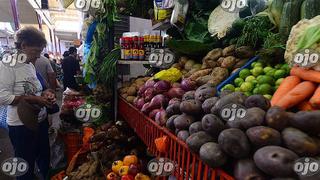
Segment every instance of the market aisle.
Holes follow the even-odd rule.
[[[12,157],[13,157],[13,148],[10,141],[7,130],[0,128],[0,164],[6,159]],[[0,171],[0,180],[12,180],[15,178],[11,178],[3,174],[1,170]]]

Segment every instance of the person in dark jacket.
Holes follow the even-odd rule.
[[[69,88],[77,90],[79,89],[78,84],[77,84],[74,76],[80,74],[80,66],[79,62],[76,57],[77,57],[77,49],[74,47],[70,47],[68,51],[69,52],[69,56],[65,57],[62,61],[62,68],[64,77],[63,80],[64,89]]]

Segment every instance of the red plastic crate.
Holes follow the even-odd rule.
[[[127,102],[121,97],[119,97],[119,101],[118,107],[120,116],[122,116],[134,130],[136,133],[148,147],[151,153],[158,157],[164,157],[168,158],[177,163],[177,170],[175,173],[175,177],[179,180],[191,179],[192,180],[234,180],[234,178],[221,169],[213,169],[208,166],[201,161],[197,155],[190,152],[186,144],[165,128],[158,125],[153,120],[146,116],[132,105]],[[165,153],[161,153],[157,150],[154,142],[156,138],[161,137],[165,135],[169,138],[169,151]]]

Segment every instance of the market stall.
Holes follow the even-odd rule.
[[[93,118],[87,121],[95,128],[86,126],[88,142],[84,137],[82,147],[70,161],[66,174],[73,179],[106,177],[106,179],[229,179],[319,179],[320,131],[320,88],[319,55],[320,4],[314,0],[289,1],[281,0],[258,0],[248,1],[242,0],[180,1],[156,0],[152,4],[142,3],[145,8],[152,8],[148,15],[144,13],[143,17],[151,19],[153,25],[150,32],[128,32],[119,37],[119,41],[114,41],[114,25],[117,21],[117,17],[125,3],[105,0],[101,9],[96,11],[88,23],[88,49],[85,63],[83,84],[87,84],[94,89],[93,94],[87,93],[85,101],[71,104],[70,110],[75,111],[86,104],[99,107],[105,110],[100,122]],[[121,65],[140,64],[139,77],[129,77],[129,81],[124,80]],[[174,169],[156,174],[150,164],[156,160],[163,161],[174,163]],[[88,155],[89,161],[75,165],[75,158],[80,154]],[[140,167],[133,174],[131,165]],[[131,136],[139,143],[131,143]],[[305,163],[314,164],[306,168]],[[96,153],[100,154],[99,158],[94,158]],[[125,163],[127,158],[133,161]],[[146,162],[138,162],[139,158]]]

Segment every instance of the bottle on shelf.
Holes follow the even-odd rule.
[[[124,37],[121,37],[119,41],[120,41],[121,53],[121,60],[124,60],[125,58],[125,46]]]
[[[145,60],[145,50],[144,43],[144,39],[145,38],[141,37],[139,39],[139,60]]]
[[[125,50],[125,60],[130,60],[131,58],[131,53],[132,55],[131,51],[130,38],[128,37],[126,37],[124,38],[124,42],[125,46],[124,44]]]
[[[138,36],[136,36],[131,39],[133,39],[132,44],[132,59],[134,60],[138,60],[139,58],[139,40]]]

